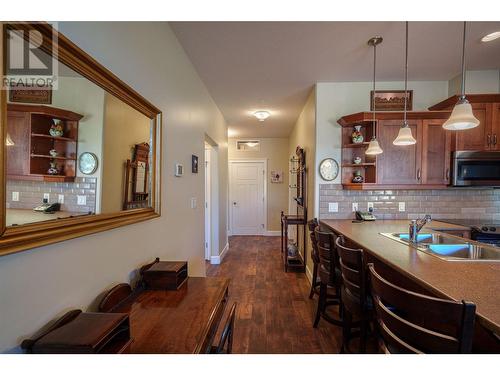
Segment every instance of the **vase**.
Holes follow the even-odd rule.
[[[58,119],[52,119],[53,123],[50,128],[49,130],[49,134],[54,137],[60,137],[64,135],[62,121]]]
[[[55,175],[59,174],[59,169],[58,171],[57,165],[55,161],[51,161],[50,163],[50,167],[47,172],[50,175]]]
[[[57,150],[53,149],[52,148],[49,152],[49,155],[53,157],[57,157],[58,155],[58,154]]]
[[[356,125],[355,124],[354,129],[351,135],[352,141],[354,144],[358,144],[363,143],[364,139],[364,138],[361,132],[361,127],[360,125]]]
[[[287,246],[288,257],[293,258],[297,257],[298,253],[298,249],[297,245],[292,241],[294,240],[289,240],[289,242]]]
[[[354,164],[361,164],[362,160],[361,157],[358,156],[353,159]]]
[[[364,180],[363,176],[362,176],[360,171],[355,171],[352,180],[353,183],[362,183]]]

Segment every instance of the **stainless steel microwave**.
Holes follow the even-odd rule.
[[[453,153],[453,171],[452,186],[500,186],[500,151],[457,151]]]

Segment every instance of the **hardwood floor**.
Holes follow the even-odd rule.
[[[232,236],[229,241],[229,249],[221,265],[207,265],[207,276],[221,276],[231,278],[229,307],[234,301],[238,302],[233,348],[233,353],[338,353],[341,345],[341,329],[322,320],[316,330],[312,327],[317,301],[316,295],[311,301],[308,297],[309,291],[309,282],[303,273],[285,273],[282,266],[279,237],[245,236]]]

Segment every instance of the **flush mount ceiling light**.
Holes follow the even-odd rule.
[[[496,32],[491,33],[484,36],[481,40],[483,42],[489,42],[497,39],[500,38],[500,31],[496,31]]]
[[[376,48],[378,44],[382,43],[383,39],[382,37],[372,37],[367,43],[368,45],[373,47],[374,51],[373,77],[373,93],[372,97],[373,117],[373,136],[370,142],[368,147],[365,152],[365,154],[370,155],[377,155],[382,153],[383,151],[380,146],[376,137],[376,108],[375,104],[376,90]]]
[[[404,109],[404,117],[402,126],[399,131],[398,135],[393,142],[394,145],[401,146],[412,145],[416,143],[416,141],[412,134],[411,129],[408,124],[407,117],[407,96],[408,90],[407,92],[408,72],[408,20],[406,23],[406,39],[405,72]]]
[[[260,110],[262,111],[257,111],[252,114],[258,119],[258,120],[262,122],[266,120],[266,119],[270,117],[270,113],[267,111],[266,111]]]
[[[443,128],[450,130],[464,130],[477,127],[480,123],[478,119],[474,116],[471,105],[467,100],[465,94],[465,62],[466,22],[464,22],[463,27],[462,62],[462,71],[461,94],[457,103],[453,109],[450,118],[443,124]]]

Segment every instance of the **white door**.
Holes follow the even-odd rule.
[[[231,233],[234,235],[259,235],[264,234],[265,228],[265,218],[264,179],[264,162],[242,162],[232,161],[230,173],[230,196],[231,224]]]
[[[210,259],[211,251],[211,219],[210,221],[211,213],[211,174],[210,155],[211,149],[206,146],[205,151],[205,259],[208,260]]]

